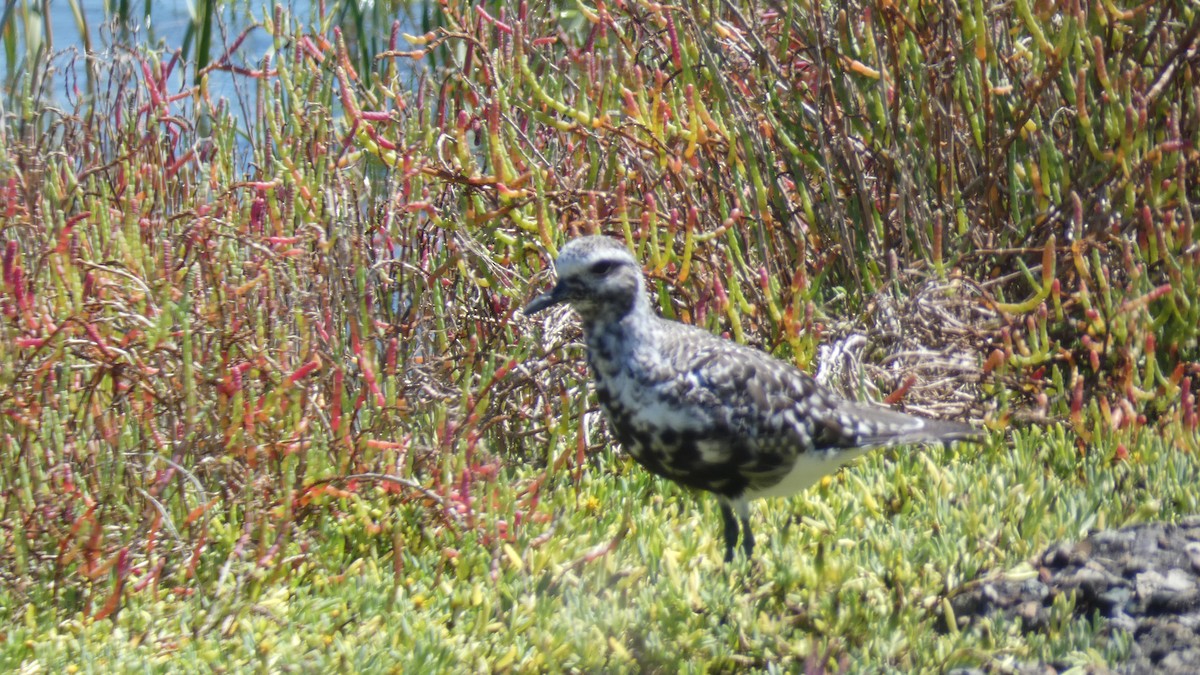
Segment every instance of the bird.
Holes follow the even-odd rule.
[[[750,501],[765,497],[788,496],[805,489],[869,449],[891,445],[981,440],[981,432],[968,424],[914,416],[883,407],[842,398],[793,365],[754,348],[712,334],[701,328],[661,317],[651,306],[641,266],[622,241],[601,235],[577,237],[564,244],[554,262],[557,284],[528,303],[522,311],[530,316],[564,303],[579,314],[596,395],[614,436],[635,461],[652,473],[695,490],[714,493],[721,507],[726,564],[733,561],[739,537],[746,558],[751,560],[755,542],[750,523]]]

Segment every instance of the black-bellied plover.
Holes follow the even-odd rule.
[[[569,304],[580,316],[598,399],[616,437],[633,458],[651,472],[692,488],[713,492],[719,499],[724,522],[725,560],[732,560],[741,529],[743,550],[749,558],[755,542],[749,524],[748,500],[770,496],[787,496],[807,487],[870,448],[909,443],[944,443],[981,438],[978,430],[965,424],[916,417],[882,407],[843,400],[797,368],[757,350],[711,334],[699,328],[659,317],[649,303],[640,266],[621,242],[601,235],[575,239],[563,247],[555,263],[558,281],[553,289],[530,302],[523,311],[530,315],[561,303]]]

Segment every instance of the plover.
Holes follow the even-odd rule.
[[[724,522],[725,561],[732,561],[740,532],[743,551],[749,559],[755,544],[749,521],[749,501],[757,498],[789,495],[810,486],[845,462],[875,447],[913,443],[943,443],[979,439],[981,432],[965,424],[911,416],[887,408],[844,400],[797,368],[760,351],[711,334],[699,328],[659,317],[650,305],[640,265],[621,242],[604,236],[588,236],[569,241],[556,259],[557,284],[523,308],[527,316],[565,302],[580,315],[598,400],[618,441],[635,460],[651,472],[688,487],[716,494]]]

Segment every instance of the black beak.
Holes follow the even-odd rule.
[[[562,303],[565,299],[565,285],[560,281],[553,289],[537,297],[533,300],[523,309],[523,314],[530,315],[537,313],[555,305]]]

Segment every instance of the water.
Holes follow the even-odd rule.
[[[53,64],[58,73],[45,94],[58,101],[76,102],[83,75],[82,58],[89,49],[103,60],[130,56],[141,47],[165,50],[164,62],[175,49],[183,52],[168,84],[169,91],[182,91],[194,84],[198,33],[192,29],[203,21],[194,17],[200,9],[191,2],[129,1],[131,18],[124,24],[115,19],[118,0],[79,0],[83,26],[76,17],[71,4],[65,0],[50,0],[48,17],[37,11],[41,3],[33,2],[23,11],[21,2],[4,2],[3,7],[11,13],[0,17],[12,24],[18,42],[10,63],[8,51],[0,48],[0,73],[6,100],[26,69],[26,56],[30,49],[45,46],[47,34],[52,42]],[[229,65],[253,71],[261,67],[265,56],[274,55],[274,39],[261,26],[264,17],[274,12],[275,3],[218,2],[207,62],[215,63],[227,56]],[[417,26],[420,3],[384,2],[379,3],[338,4],[342,15],[336,17],[350,40],[356,35],[372,53],[386,49],[393,19],[401,20],[401,32],[418,33],[425,31]],[[208,73],[208,90],[213,100],[226,99],[232,103],[235,114],[246,115],[244,94],[255,89],[249,77],[218,69]],[[295,22],[314,27],[318,22],[319,2],[305,0],[280,3]],[[228,50],[245,31],[245,36],[232,51]],[[327,0],[327,8],[336,4]]]

